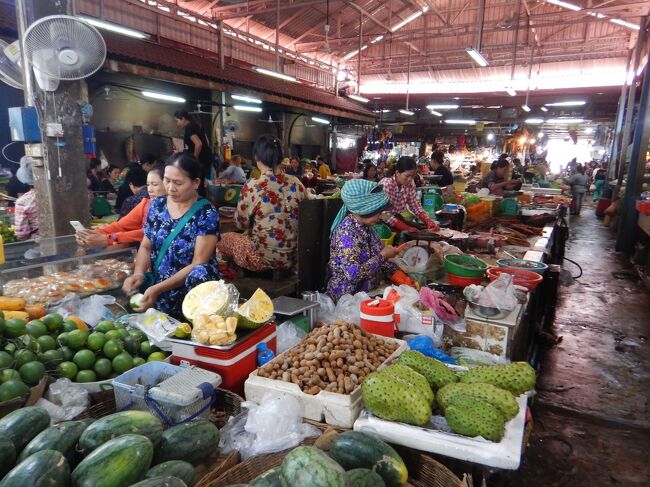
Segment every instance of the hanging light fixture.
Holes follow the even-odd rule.
[[[472,47],[468,47],[465,49],[468,55],[481,67],[486,67],[488,63],[484,56],[481,53],[483,26],[484,22],[485,8],[485,0],[480,0],[479,3],[478,24],[476,48]]]

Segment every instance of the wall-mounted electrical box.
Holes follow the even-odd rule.
[[[35,107],[8,107],[10,131],[12,141],[18,141],[32,143],[41,142],[41,134],[38,121],[38,114]]]

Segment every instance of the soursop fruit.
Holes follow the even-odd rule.
[[[501,440],[504,434],[505,426],[505,421],[498,409],[491,405],[468,396],[458,395],[452,399],[445,412],[445,417],[449,426],[455,433],[471,437],[481,436],[486,439],[497,442]]]
[[[402,364],[395,363],[385,368],[380,372],[383,374],[388,374],[402,379],[413,385],[418,391],[422,393],[427,400],[430,406],[434,403],[435,396],[427,380],[424,376],[407,366]]]
[[[481,366],[471,369],[460,377],[460,382],[465,383],[487,383],[506,390],[510,391],[513,395],[517,396],[529,390],[534,389],[536,380],[535,369],[525,362],[515,362],[510,364],[489,366]]]
[[[364,403],[366,408],[377,417],[391,421],[396,421],[416,425],[424,425],[429,421],[431,414],[431,408],[427,398],[408,382],[395,376],[378,372],[371,372],[365,379],[361,386]]]
[[[519,406],[514,396],[508,391],[486,383],[474,383],[470,384],[462,383],[453,383],[445,386],[438,391],[436,395],[437,403],[441,410],[445,411],[452,399],[458,395],[465,395],[492,405],[498,409],[507,421],[515,417],[519,411]]]
[[[440,361],[430,358],[417,351],[409,350],[400,355],[399,359],[399,363],[408,366],[425,377],[431,387],[434,391],[450,383],[458,382],[458,376],[448,367]]]

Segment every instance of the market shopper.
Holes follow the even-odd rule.
[[[377,287],[384,276],[389,277],[396,284],[414,284],[390,259],[397,255],[397,249],[391,246],[384,246],[372,226],[380,222],[381,214],[390,207],[389,197],[377,183],[363,179],[354,179],[346,183],[341,190],[343,205],[332,225],[331,230],[330,258],[328,268],[327,294],[336,301],[345,294],[354,294],[362,291],[366,292]]]
[[[316,159],[316,163],[318,168],[318,174],[320,178],[324,180],[331,176],[331,169],[322,156],[318,156]]]
[[[28,191],[17,198],[15,202],[15,219],[14,232],[17,240],[27,240],[37,235],[39,227],[38,220],[38,211],[36,201],[36,193],[34,189],[34,184],[32,166],[32,158],[28,156],[23,156],[20,160],[20,166],[16,173],[17,180],[27,187]]]
[[[286,174],[300,178],[303,174],[303,169],[300,161],[298,157],[294,156],[290,160],[290,167],[285,170]]]
[[[136,293],[142,286],[149,285],[144,292],[141,308],[145,310],[152,307],[176,317],[182,317],[181,306],[186,293],[200,283],[220,279],[215,253],[215,249],[219,234],[219,214],[210,203],[200,195],[203,189],[203,167],[189,152],[175,153],[165,164],[164,183],[167,195],[156,199],[151,202],[144,230],[144,236],[136,257],[134,273],[124,282],[123,289],[126,294]],[[145,273],[150,271],[149,278],[145,283]]]
[[[119,177],[121,173],[121,169],[114,165],[110,165],[106,171],[104,176],[101,181],[99,191],[108,193],[117,194],[116,184]]]
[[[246,180],[246,175],[244,171],[241,166],[242,164],[242,159],[240,155],[235,155],[232,159],[230,165],[221,173],[219,178],[222,180],[232,184],[243,184]]]
[[[391,168],[392,172],[390,176],[383,179],[380,182],[389,198],[392,208],[386,223],[395,229],[401,231],[416,231],[417,229],[401,220],[396,215],[405,210],[409,211],[423,222],[429,230],[439,230],[437,223],[431,219],[421,206],[413,181],[416,174],[416,164],[414,159],[409,156],[402,156]]]
[[[431,156],[431,164],[434,171],[433,174],[437,176],[441,176],[441,179],[437,182],[438,186],[443,187],[449,186],[453,184],[453,176],[449,168],[444,165],[444,154],[440,151],[434,151]]]
[[[378,182],[379,178],[377,167],[371,161],[367,161],[364,166],[362,178],[366,180],[374,182]]]
[[[501,196],[508,190],[517,190],[521,187],[522,181],[519,179],[513,179],[507,180],[506,177],[509,164],[507,159],[499,159],[496,163],[496,167],[488,173],[479,184],[480,188],[488,188],[491,194]]]
[[[93,230],[89,229],[76,233],[76,239],[79,244],[88,247],[104,247],[113,244],[141,243],[144,233],[144,229],[151,201],[167,194],[163,183],[164,171],[164,165],[158,164],[151,168],[147,175],[147,187],[148,197],[141,200],[133,210],[117,222]]]
[[[204,180],[210,176],[212,164],[212,157],[210,149],[210,144],[205,132],[201,126],[200,121],[195,117],[191,115],[185,110],[179,110],[174,113],[177,126],[184,131],[183,142],[184,140],[185,151],[190,153],[198,160],[202,167]]]
[[[280,140],[270,135],[262,135],[256,141],[253,150],[254,159],[261,173],[259,178],[247,181],[242,189],[235,216],[235,224],[247,234],[233,232],[225,233],[217,246],[220,256],[234,263],[241,268],[257,272],[275,269],[291,269],[295,266],[297,244],[298,210],[299,202],[306,198],[306,189],[296,177],[280,173],[279,168],[282,158],[282,150]]]
[[[102,177],[101,168],[101,161],[97,158],[91,158],[89,165],[89,169],[87,173],[88,191],[99,191]]]
[[[589,179],[585,172],[584,167],[580,164],[576,164],[575,169],[575,173],[564,181],[570,186],[573,200],[573,208],[572,215],[579,215],[581,210],[583,199],[586,192]]]
[[[129,185],[132,195],[127,198],[121,205],[119,214],[121,218],[128,214],[143,199],[148,197],[147,184],[147,173],[139,167],[136,167],[129,171],[125,183]]]

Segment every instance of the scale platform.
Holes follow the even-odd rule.
[[[281,296],[272,300],[275,314],[286,316],[294,316],[305,312],[320,306],[319,303],[285,296]]]

